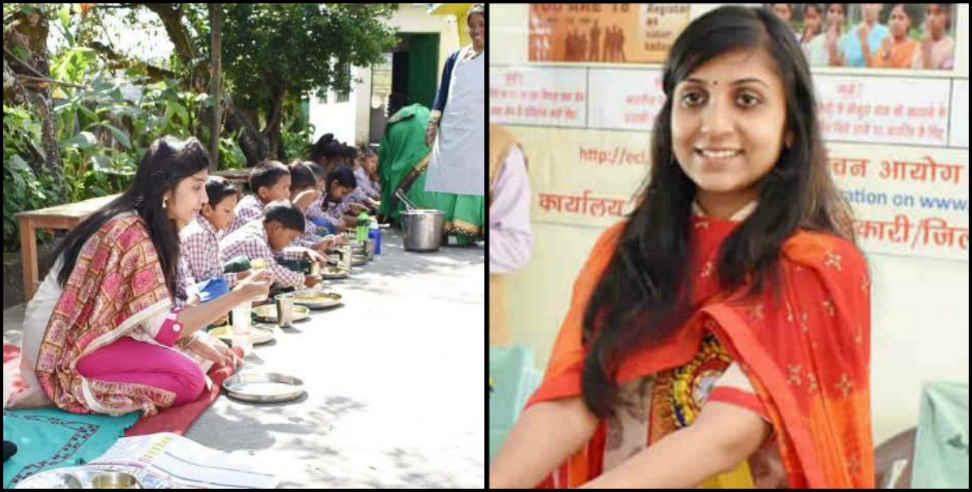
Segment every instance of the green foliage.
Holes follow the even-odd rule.
[[[209,129],[202,124],[198,115],[215,103],[209,94],[198,94],[185,85],[187,71],[209,58],[209,32],[208,9],[205,4],[182,4],[190,33],[201,53],[185,67],[174,55],[169,67],[180,78],[149,83],[143,69],[131,68],[123,74],[110,72],[101,54],[87,46],[103,32],[105,9],[92,9],[84,19],[74,4],[4,4],[5,33],[16,12],[45,16],[53,32],[59,32],[67,44],[52,54],[49,61],[51,78],[84,87],[52,85],[54,134],[60,154],[66,192],[55,196],[52,178],[46,172],[34,172],[44,166],[40,113],[30,105],[4,106],[3,175],[4,208],[3,217],[4,251],[20,249],[16,213],[122,192],[130,183],[141,157],[154,140],[168,134],[182,139],[196,135],[208,147]],[[397,8],[396,4],[341,5],[297,4],[224,4],[223,47],[225,88],[240,107],[265,111],[270,107],[272,90],[285,98],[281,128],[281,159],[286,161],[305,156],[314,130],[302,119],[298,96],[312,90],[349,90],[351,82],[346,64],[367,65],[376,61],[395,44],[394,31],[379,20]],[[245,169],[247,160],[238,143],[240,136],[239,132],[219,136],[219,169]],[[29,55],[23,47],[11,42],[13,52],[25,60]],[[139,89],[136,96],[126,96],[132,87]]]
[[[230,169],[243,169],[247,167],[247,160],[237,141],[240,131],[236,131],[231,135],[219,138],[219,170]]]
[[[265,110],[272,107],[274,94],[303,94],[314,89],[321,95],[331,88],[339,92],[349,92],[352,83],[347,65],[367,66],[381,61],[383,52],[390,51],[396,43],[395,30],[383,22],[397,8],[396,4],[224,4],[224,19],[222,35],[223,67],[227,81],[232,85],[235,101],[244,108]],[[209,37],[206,31],[200,40],[209,50]]]
[[[294,97],[290,97],[284,105],[283,110],[284,118],[281,125],[281,138],[280,161],[287,163],[299,158],[304,159],[308,158],[311,144],[311,139],[314,135],[315,127],[307,122],[304,118],[301,109],[302,101]]]
[[[4,104],[3,131],[3,223],[4,251],[17,251],[19,247],[19,230],[17,224],[16,214],[22,211],[46,207],[54,203],[55,198],[45,191],[53,184],[47,174],[43,174],[38,178],[29,167],[27,160],[38,154],[39,150],[34,142],[40,142],[41,125],[30,110],[23,106],[9,107]]]

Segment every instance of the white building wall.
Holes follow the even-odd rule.
[[[357,144],[366,143],[369,137],[369,124],[371,97],[371,67],[353,67],[354,77],[362,82],[353,84],[348,102],[336,103],[336,94],[329,93],[327,104],[311,94],[309,106],[310,121],[315,127],[312,142],[327,133],[333,133],[335,138],[348,144]],[[400,33],[439,33],[439,54],[436,80],[440,81],[446,58],[459,47],[459,39],[455,16],[446,15],[431,15],[424,4],[400,4],[399,8],[389,20],[389,24],[397,27]]]

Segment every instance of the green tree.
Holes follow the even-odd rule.
[[[239,131],[240,145],[250,165],[266,158],[281,158],[281,125],[287,100],[297,100],[310,90],[322,95],[330,89],[347,93],[351,87],[350,65],[365,66],[380,62],[382,53],[391,50],[396,43],[394,28],[383,22],[397,9],[397,4],[223,4],[222,41],[222,64],[225,81],[224,86],[230,101],[226,102],[226,131]],[[204,4],[151,4],[141,4],[158,15],[175,47],[173,70],[184,74],[187,85],[201,92],[208,86],[210,37],[209,13]]]
[[[382,53],[392,50],[396,42],[394,29],[380,20],[390,16],[397,4],[226,4],[223,32],[224,73],[236,104],[249,111],[257,111],[266,123],[262,133],[268,139],[269,155],[280,159],[280,129],[285,98],[316,90],[320,97],[330,88],[338,92],[349,92],[351,87],[350,65],[367,66],[382,61]]]

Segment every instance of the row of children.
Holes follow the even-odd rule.
[[[288,166],[276,161],[264,161],[250,172],[249,186],[253,193],[240,198],[241,191],[223,177],[209,176],[205,185],[208,201],[189,224],[180,224],[180,253],[177,293],[178,302],[185,304],[206,301],[231,289],[247,272],[223,273],[234,263],[250,264],[261,258],[271,273],[276,287],[314,287],[318,278],[288,268],[285,263],[306,260],[324,265],[326,251],[344,243],[343,230],[356,224],[356,213],[376,210],[379,193],[374,176],[377,157],[374,153],[323,139],[314,148],[325,142],[324,152],[318,153],[316,162],[296,160]],[[354,171],[348,164],[354,162]]]

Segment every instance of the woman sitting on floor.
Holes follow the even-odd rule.
[[[204,371],[214,362],[236,364],[235,355],[224,345],[200,330],[243,301],[267,296],[270,284],[269,273],[253,274],[240,281],[231,292],[205,305],[174,307],[180,246],[177,224],[187,224],[208,200],[204,185],[208,177],[209,155],[194,137],[184,142],[166,136],[154,142],[144,156],[129,189],[73,229],[55,250],[61,253],[25,311],[21,369],[28,389],[19,400],[15,394],[11,407],[54,405],[68,412],[118,415],[141,409],[147,417],[163,409],[195,401],[209,382]]]

